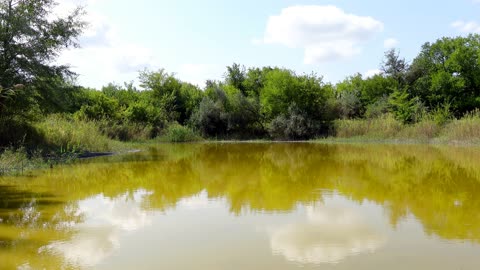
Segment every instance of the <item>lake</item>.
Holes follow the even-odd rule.
[[[480,148],[412,145],[348,145],[300,143],[200,143],[196,144],[159,145],[137,153],[90,159],[16,177],[0,177],[0,269],[337,269],[480,269]]]

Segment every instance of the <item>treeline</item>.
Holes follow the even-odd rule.
[[[15,96],[7,99],[2,111],[3,126],[10,129],[2,128],[2,145],[23,136],[17,133],[11,138],[13,127],[20,130],[28,140],[29,134],[24,129],[29,121],[42,121],[37,115],[62,114],[64,118],[79,121],[96,121],[101,132],[111,138],[125,141],[154,138],[163,134],[172,126],[179,132],[196,133],[204,138],[227,139],[251,139],[302,140],[335,135],[335,121],[339,119],[376,119],[388,113],[402,124],[413,124],[430,118],[440,124],[480,108],[480,35],[470,35],[466,37],[446,38],[424,45],[419,55],[409,64],[394,50],[386,51],[380,74],[366,78],[360,74],[353,75],[336,84],[327,83],[317,74],[297,74],[291,70],[275,67],[247,68],[236,63],[228,67],[222,81],[207,81],[204,89],[192,84],[184,82],[162,69],[157,71],[144,70],[139,74],[140,88],[131,83],[122,85],[110,84],[99,90],[75,86],[65,81],[51,79],[43,81],[44,85],[36,95],[23,88],[14,92]],[[17,123],[23,123],[22,129],[4,121],[9,118]]]
[[[99,91],[92,89],[79,89],[75,96],[76,100],[70,111],[74,118],[85,120],[108,121],[110,127],[119,126],[129,126],[138,124],[151,129],[151,138],[161,134],[162,130],[175,123],[190,128],[205,138],[238,139],[264,138],[287,139],[307,139],[327,132],[331,121],[335,116],[333,111],[334,89],[332,85],[322,82],[322,78],[315,75],[297,75],[291,70],[267,67],[246,69],[237,64],[227,67],[224,81],[207,81],[205,89],[179,80],[174,75],[163,71],[145,71],[140,73],[140,91],[131,84],[120,85],[110,84]]]
[[[443,38],[433,43],[426,43],[419,54],[410,64],[394,50],[386,51],[380,74],[366,78],[360,74],[353,75],[336,84],[327,83],[315,74],[297,74],[291,70],[276,67],[246,68],[236,63],[228,67],[222,81],[207,81],[204,89],[178,79],[174,75],[163,70],[141,72],[139,77],[140,85],[139,90],[132,83],[123,85],[110,84],[99,90],[79,87],[57,92],[61,101],[52,112],[67,114],[78,120],[101,122],[102,132],[115,139],[130,140],[141,134],[141,138],[147,139],[158,136],[173,123],[190,129],[205,138],[230,139],[248,139],[263,138],[283,140],[303,140],[335,134],[334,121],[340,119],[376,119],[388,113],[402,124],[413,124],[429,119],[441,124],[480,108],[480,35],[470,35],[466,37]]]

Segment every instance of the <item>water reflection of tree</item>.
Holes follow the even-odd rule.
[[[480,242],[480,214],[478,210],[480,206],[480,201],[478,197],[480,193],[480,168],[476,165],[480,152],[476,149],[443,148],[403,146],[404,147],[386,147],[378,157],[372,157],[371,150],[359,147],[350,152],[348,165],[352,169],[344,175],[343,180],[335,187],[357,201],[368,199],[384,205],[389,210],[391,223],[394,227],[407,213],[412,213],[423,225],[427,233],[437,235],[446,239],[464,239]],[[467,157],[476,157],[471,160]]]
[[[36,256],[39,247],[54,240],[67,238],[70,234],[68,228],[71,224],[79,221],[80,217],[76,215],[74,208],[66,206],[71,204],[65,204],[51,193],[42,191],[23,190],[12,185],[0,185],[0,261],[5,269],[13,269],[20,265],[31,267],[48,268],[59,265],[61,258],[54,256],[45,256],[41,259]]]
[[[140,153],[127,157],[116,157],[113,162],[103,159],[60,168],[42,175],[31,181],[32,185],[45,186],[57,196],[69,201],[76,201],[100,194],[112,198],[144,189],[151,192],[142,203],[144,208],[162,210],[174,207],[179,200],[206,191],[211,198],[220,197],[226,199],[232,213],[239,214],[243,211],[291,211],[300,203],[308,204],[321,200],[324,191],[335,190],[354,201],[368,200],[383,205],[387,210],[392,226],[396,226],[408,213],[412,213],[423,225],[426,232],[448,239],[466,239],[480,242],[480,198],[480,167],[478,163],[480,153],[478,149],[417,146],[354,146],[303,144],[199,144],[195,145],[164,145],[148,153]]]

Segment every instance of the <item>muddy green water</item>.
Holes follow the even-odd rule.
[[[480,149],[474,148],[411,146],[290,144],[206,144],[160,145],[140,153],[87,160],[25,176],[0,178],[0,269],[295,269],[480,269]]]

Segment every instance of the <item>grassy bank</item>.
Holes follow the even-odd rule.
[[[127,124],[121,125],[108,123],[107,121],[85,121],[59,115],[50,115],[40,122],[33,123],[26,130],[31,131],[21,138],[22,143],[1,149],[0,154],[0,174],[17,174],[36,168],[47,167],[53,164],[70,162],[81,156],[87,156],[91,153],[104,152],[121,153],[129,150],[142,148],[148,145],[170,142],[190,142],[203,140],[200,136],[189,128],[173,123],[154,133],[152,127],[135,124]],[[370,119],[338,120],[334,122],[332,136],[318,141],[324,142],[345,143],[422,143],[476,145],[480,145],[480,111],[474,111],[459,119],[443,119],[439,120],[434,117],[425,117],[419,122],[412,124],[405,124],[397,120],[390,114],[386,114],[379,117]],[[269,142],[267,138],[261,142]],[[152,134],[156,134],[155,138]]]
[[[110,151],[121,148],[122,146],[120,142],[112,139],[102,133],[100,123],[93,121],[82,121],[63,117],[59,115],[51,115],[43,121],[33,124],[41,137],[43,144],[39,147],[50,152],[69,153],[97,152]]]
[[[24,129],[17,131],[23,136],[19,136],[18,143],[0,149],[0,174],[19,174],[35,168],[49,167],[53,164],[66,163],[83,156],[89,156],[101,152],[120,153],[139,148],[156,143],[173,142],[186,142],[203,140],[202,138],[190,129],[174,122],[155,134],[152,127],[135,124],[125,124],[121,125],[104,121],[84,121],[61,115],[50,115],[42,121],[26,124]]]
[[[459,119],[447,119],[439,121],[431,117],[426,117],[417,123],[411,124],[404,124],[396,119],[389,113],[373,119],[338,120],[334,122],[333,135],[326,140],[333,141],[347,141],[394,142],[428,143],[451,144],[480,144],[480,110],[467,114],[463,117]]]

